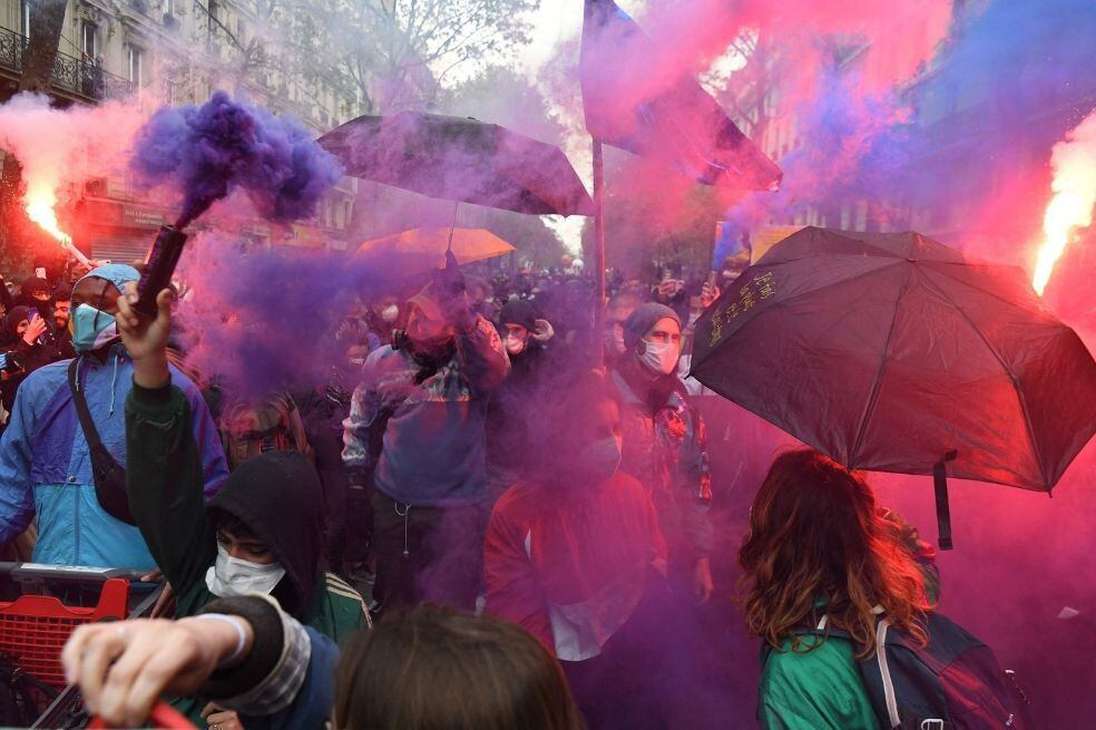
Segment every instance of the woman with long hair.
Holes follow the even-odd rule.
[[[894,627],[922,642],[927,639],[922,619],[932,610],[936,589],[932,548],[918,540],[915,532],[893,514],[878,509],[873,492],[862,477],[811,449],[783,453],[775,459],[751,507],[750,530],[739,553],[743,576],[745,618],[750,631],[765,641],[765,659],[759,691],[759,720],[765,728],[871,730],[880,727],[855,663],[876,650],[876,622],[883,613]],[[842,638],[826,634],[830,628],[842,631]]]

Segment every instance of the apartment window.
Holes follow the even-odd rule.
[[[20,25],[22,35],[29,38],[30,32],[31,7],[30,0],[21,0]]]
[[[81,28],[81,50],[85,57],[91,59],[95,59],[98,55],[97,35],[98,31],[97,25],[89,21],[83,21]]]
[[[138,87],[143,86],[143,49],[137,46],[131,45],[127,45],[127,60],[128,78],[131,83]]]

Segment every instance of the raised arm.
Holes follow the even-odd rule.
[[[344,430],[342,460],[350,475],[350,483],[355,484],[364,484],[364,475],[375,466],[373,452],[370,441],[374,423],[380,414],[380,404],[379,395],[375,387],[376,382],[373,368],[367,362],[363,380],[354,390],[351,400],[350,414],[343,422]]]
[[[126,403],[127,489],[131,511],[156,562],[177,593],[186,593],[203,578],[216,553],[215,535],[206,514],[203,496],[204,479],[202,457],[192,429],[193,415],[186,394],[172,383],[166,355],[166,341],[171,328],[170,291],[162,292],[158,300],[160,308],[157,318],[151,322],[136,315],[131,307],[137,296],[131,287],[119,301],[118,326],[125,345],[134,363],[134,384]]]
[[[487,394],[496,388],[504,380],[510,369],[509,359],[503,347],[496,328],[484,317],[477,315],[458,326],[457,347],[461,370],[473,391],[482,394]]]

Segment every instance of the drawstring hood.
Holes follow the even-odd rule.
[[[113,354],[112,374],[110,384],[110,397],[108,414],[112,417],[115,413],[117,404],[117,381],[122,355],[117,349],[112,348],[108,356]],[[78,391],[82,389],[81,374],[86,353],[78,353],[77,358],[77,368],[75,380],[75,386]],[[122,347],[120,344],[115,347]]]

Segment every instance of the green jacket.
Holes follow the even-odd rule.
[[[216,530],[208,517],[202,491],[203,475],[198,449],[192,432],[190,406],[183,392],[174,386],[151,390],[134,385],[126,402],[127,484],[131,511],[154,558],[176,595],[176,617],[194,615],[215,597],[207,588],[205,577],[217,556]],[[334,574],[320,572],[309,612],[298,620],[338,643],[354,632],[369,625],[366,608],[360,595]],[[191,699],[183,709],[194,718],[205,702]]]
[[[780,651],[771,651],[765,646],[762,651],[764,665],[759,690],[759,720],[763,728],[775,730],[820,730],[827,727],[842,730],[876,730],[881,728],[868,693],[863,684],[851,642],[844,638],[800,636],[802,642],[818,641],[818,646],[807,652],[791,652],[792,638],[786,639]],[[920,539],[916,530],[895,513],[884,510],[884,515],[918,562],[925,581],[925,589],[931,602],[936,603],[940,593],[940,577],[934,562],[935,549]],[[814,606],[823,610],[826,601],[819,599]]]
[[[869,697],[862,683],[851,643],[844,639],[832,636],[827,638],[804,636],[802,642],[819,641],[817,648],[805,653],[791,652],[791,639],[786,640],[780,651],[767,652],[759,689],[758,718],[762,727],[772,730],[879,730],[880,726]]]

